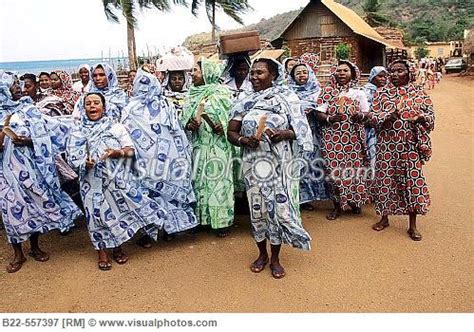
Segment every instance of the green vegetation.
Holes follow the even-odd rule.
[[[343,43],[336,45],[336,51],[335,49],[336,54],[336,58],[339,60],[345,60],[349,59],[350,55],[350,45]]]

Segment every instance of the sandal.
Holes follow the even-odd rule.
[[[112,262],[108,259],[109,260],[99,260],[98,263],[98,268],[102,271],[106,271],[111,270],[112,266]]]
[[[260,264],[257,264],[256,261],[251,264],[250,269],[253,273],[259,273],[264,270],[266,266],[269,262],[269,258],[267,256],[267,259]]]
[[[384,222],[380,221],[376,223],[372,226],[373,231],[374,230],[377,231],[381,231],[388,227],[389,227],[389,222]]]
[[[418,230],[409,229],[407,232],[412,240],[415,241],[420,241],[422,240],[422,236],[420,232],[418,232]]]
[[[332,211],[327,214],[326,219],[330,221],[336,220],[340,215],[341,214],[341,210],[339,209],[333,209]]]
[[[27,254],[35,260],[39,262],[44,262],[48,261],[50,257],[47,253],[41,251],[37,252],[31,251]]]
[[[275,269],[272,264],[270,265],[271,271],[273,278],[277,279],[281,279],[281,278],[285,277],[286,273],[284,268],[283,267],[280,269]]]
[[[119,252],[113,252],[112,257],[113,255],[113,258],[117,264],[122,265],[128,262],[129,258],[126,254],[121,251]]]
[[[11,262],[7,265],[6,269],[8,273],[14,273],[20,270],[25,262],[26,262],[26,258],[23,259],[23,260],[16,262]]]

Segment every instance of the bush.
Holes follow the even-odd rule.
[[[421,46],[419,47],[417,47],[414,52],[416,58],[419,60],[428,56],[429,52],[429,50]]]
[[[339,60],[348,60],[350,55],[350,49],[351,51],[350,45],[343,43],[342,44],[338,44],[335,51],[336,53],[336,58]]]

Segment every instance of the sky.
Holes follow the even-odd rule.
[[[0,0],[0,62],[67,59],[96,58],[101,57],[101,52],[108,57],[110,49],[111,56],[127,55],[126,32],[126,25],[124,21],[119,24],[108,21],[103,11],[102,0]],[[195,33],[210,31],[211,27],[203,8],[197,18],[192,15],[190,8],[175,7],[170,12],[164,13],[152,9],[137,13],[138,27],[136,31],[137,51],[138,55],[147,54],[147,48],[154,54],[156,50],[162,52],[183,42],[186,37]],[[310,0],[248,0],[254,10],[242,17],[246,25],[255,23],[281,13],[305,6]],[[218,11],[217,24],[222,30],[238,28],[239,24]]]

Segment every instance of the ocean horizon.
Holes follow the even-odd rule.
[[[50,72],[56,70],[63,70],[69,73],[77,73],[80,65],[86,64],[93,65],[99,62],[104,62],[108,63],[117,70],[128,68],[128,58],[115,57],[115,58],[106,59],[96,58],[71,59],[59,60],[44,60],[28,61],[6,62],[0,62],[0,69],[14,71],[21,75],[27,73],[31,73],[37,75],[41,72]]]

